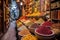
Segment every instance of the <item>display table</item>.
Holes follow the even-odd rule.
[[[21,38],[24,36],[19,35],[19,31],[20,32],[24,29],[28,29],[29,32],[31,32],[29,33],[35,36],[37,35],[33,32],[33,34],[29,29],[30,28],[26,28],[28,27],[22,22],[23,25],[21,27],[17,28],[18,30],[18,39],[21,40]],[[38,40],[54,40],[59,39],[60,35],[60,33],[56,34],[53,35],[55,36],[51,36],[54,38],[48,39],[48,36],[47,39],[42,38],[44,39],[40,39],[41,37],[38,38],[37,36]],[[26,33],[26,32],[25,31],[25,33]]]

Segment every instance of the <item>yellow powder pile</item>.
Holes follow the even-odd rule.
[[[22,37],[22,40],[36,40],[38,39],[34,36],[30,34],[25,35],[27,36]]]

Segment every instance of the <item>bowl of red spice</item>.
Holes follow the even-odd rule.
[[[55,37],[54,34],[54,32],[47,27],[43,26],[39,26],[41,27],[35,29],[35,35],[40,39],[50,39]]]

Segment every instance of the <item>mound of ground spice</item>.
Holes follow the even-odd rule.
[[[39,32],[37,33],[47,35],[52,34],[52,31],[48,28],[44,26],[39,26],[41,27],[37,28],[36,32]]]

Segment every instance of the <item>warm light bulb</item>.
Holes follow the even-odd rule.
[[[21,3],[20,1],[20,5],[23,5],[22,1]]]
[[[50,16],[48,15],[45,17],[50,18]]]

